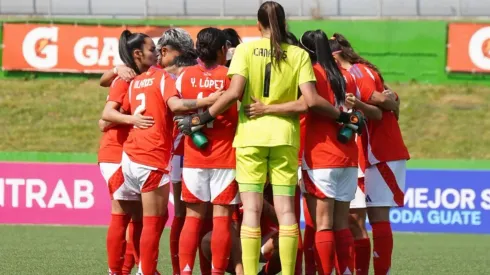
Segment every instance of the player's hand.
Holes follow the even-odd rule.
[[[199,114],[191,114],[193,115],[180,116],[176,116],[175,115],[174,120],[177,124],[178,128],[180,132],[186,135],[190,135],[204,127],[204,126],[205,125],[200,123]]]
[[[346,95],[345,104],[344,104],[346,108],[350,109],[354,108],[355,104],[357,99],[354,94],[350,93],[347,93]]]
[[[137,128],[142,129],[146,129],[152,126],[153,126],[154,122],[153,117],[141,115],[144,113],[145,109],[141,109],[132,116],[133,118],[132,124]]]
[[[397,99],[397,97],[395,93],[391,90],[387,89],[388,90],[385,90],[381,93],[387,96],[392,100],[396,101]]]
[[[251,97],[252,103],[248,105],[244,105],[244,112],[246,116],[250,118],[254,118],[265,114],[267,106],[260,102],[260,101],[253,97]]]
[[[352,111],[354,112],[350,113],[350,122],[348,123],[344,123],[346,127],[348,127],[355,131],[358,135],[362,135],[363,131],[364,131],[365,121],[364,115],[359,111]]]
[[[220,89],[212,93],[207,97],[206,96],[207,105],[210,106],[214,104],[223,93],[223,88]]]
[[[124,65],[119,65],[121,66],[117,66],[117,72],[118,76],[124,80],[124,81],[129,82],[137,76],[136,72],[131,68],[128,67]]]

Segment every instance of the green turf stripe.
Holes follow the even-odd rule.
[[[25,162],[45,162],[68,163],[97,163],[97,155],[88,153],[68,153],[34,152],[0,152],[0,161]]]
[[[47,162],[70,163],[97,163],[97,155],[88,153],[59,153],[37,152],[0,152],[0,161],[29,162]],[[410,160],[408,163],[408,167],[412,169],[440,169],[463,170],[490,170],[490,160]]]
[[[490,170],[490,160],[409,160],[408,163],[408,168],[415,169],[434,169],[467,170]]]

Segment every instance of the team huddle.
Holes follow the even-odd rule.
[[[191,275],[198,255],[200,274],[324,274],[368,274],[372,256],[375,275],[390,274],[393,243],[389,214],[390,208],[403,206],[406,163],[409,157],[398,123],[400,101],[398,95],[387,87],[378,68],[358,55],[344,36],[336,33],[330,38],[321,30],[307,31],[298,39],[288,31],[283,6],[268,0],[259,7],[258,24],[262,39],[243,43],[234,29],[203,28],[198,34],[196,44],[185,30],[175,28],[166,30],[156,45],[147,34],[124,31],[119,40],[119,53],[124,65],[107,72],[101,77],[101,85],[110,89],[99,126],[103,134],[100,144],[98,162],[111,196],[111,219],[107,235],[107,250],[109,275],[130,274],[135,266],[140,274],[157,274],[160,238],[168,219],[168,202],[173,199],[174,211],[169,240],[173,274]],[[302,203],[306,225],[303,236],[299,228]],[[366,218],[372,226],[373,246],[366,230]],[[169,198],[171,183],[174,197]]]

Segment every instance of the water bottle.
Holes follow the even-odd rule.
[[[206,136],[200,131],[196,131],[191,134],[191,138],[194,144],[195,145],[200,149],[204,148],[208,144],[208,140]]]
[[[340,142],[344,144],[348,142],[352,137],[354,134],[354,130],[344,124],[340,130],[338,134],[337,138]]]
[[[357,121],[352,121],[352,123],[357,123],[355,124],[343,124],[341,129],[339,131],[337,138],[340,142],[346,144],[354,135],[358,130],[360,126],[356,125],[359,121],[360,119],[360,123],[364,123],[362,122],[364,119],[363,114],[358,111],[354,111],[355,116],[352,117],[351,120],[354,119]]]

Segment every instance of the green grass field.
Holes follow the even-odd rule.
[[[0,266],[0,274],[99,274],[104,274],[106,270],[105,239],[106,228],[100,227],[76,227],[1,225],[0,230],[0,253],[1,257]],[[395,235],[395,249],[391,274],[406,275],[424,274],[428,275],[449,274],[489,274],[490,270],[489,252],[490,248],[490,236],[482,235],[423,234],[399,233]],[[162,274],[171,274],[171,264],[169,259],[168,236],[168,228],[162,237],[160,248],[159,269]],[[198,270],[194,270],[196,275]]]
[[[97,153],[100,134],[97,125],[107,94],[107,89],[99,87],[97,80],[76,79],[38,79],[34,80],[14,79],[0,79],[0,127],[5,130],[0,132],[0,151],[80,152],[87,153]],[[452,85],[448,86],[409,84],[391,84],[392,88],[400,94],[402,102],[400,123],[407,146],[413,159],[490,159],[490,136],[484,134],[490,127],[490,87],[483,87],[472,85]]]

